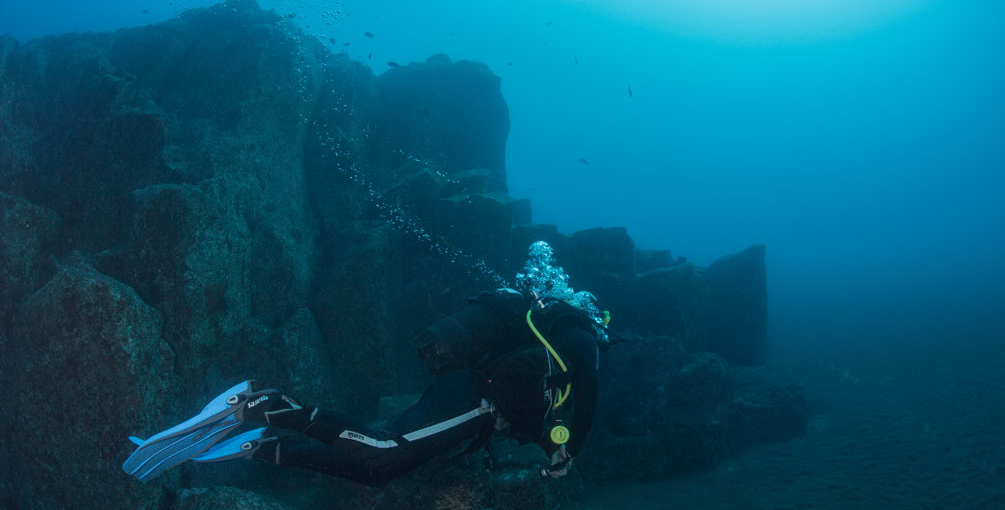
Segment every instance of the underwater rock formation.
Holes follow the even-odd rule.
[[[743,365],[755,365],[764,363],[766,351],[767,323],[767,286],[765,266],[765,246],[755,245],[737,254],[724,257],[713,262],[706,271],[706,278],[709,283],[712,316],[710,324],[708,349],[720,354],[730,362]]]
[[[651,270],[669,266],[674,264],[674,259],[671,254],[670,250],[658,250],[638,249],[635,253],[635,258],[636,270],[640,273],[646,272]]]
[[[804,433],[810,413],[801,389],[783,374],[765,367],[733,367],[717,355],[709,353],[691,353],[677,340],[671,337],[653,338],[631,337],[627,343],[611,347],[601,367],[602,384],[595,433],[591,434],[588,455],[584,455],[580,466],[589,480],[603,483],[618,480],[653,480],[709,468],[753,444],[776,441]],[[645,469],[626,470],[632,458]]]
[[[722,360],[753,364],[764,358],[764,248],[701,268],[660,251],[639,251],[625,229],[595,229],[565,236],[553,226],[531,225],[530,203],[506,195],[505,145],[510,123],[497,78],[484,64],[435,57],[375,76],[365,65],[330,51],[275,14],[244,0],[192,11],[159,25],[97,34],[71,34],[20,43],[0,36],[0,382],[14,393],[0,424],[0,446],[11,458],[0,467],[0,505],[12,508],[212,508],[226,504],[265,509],[304,506],[303,485],[347,508],[546,508],[577,489],[576,480],[542,484],[537,478],[540,451],[496,449],[494,471],[486,472],[484,454],[470,454],[445,467],[434,462],[380,490],[369,490],[335,478],[250,463],[228,470],[219,465],[183,466],[149,484],[138,484],[118,467],[131,450],[128,434],[147,435],[192,415],[205,397],[250,376],[282,387],[302,402],[377,418],[381,396],[419,394],[429,382],[408,338],[484,289],[507,284],[533,241],[548,240],[577,288],[590,289],[613,314],[615,329],[631,339],[602,357],[604,376],[597,428],[578,463],[588,481],[617,480],[654,450],[667,453],[649,474],[656,477],[707,467],[753,443],[788,438],[805,428],[805,404],[797,387],[766,369],[738,369]],[[268,483],[268,497],[251,492]]]
[[[60,220],[53,211],[39,207],[23,199],[0,193],[0,230],[2,237],[0,244],[0,317],[1,330],[13,327],[13,320],[19,305],[53,275],[57,265],[52,253],[60,228]]]
[[[174,508],[178,510],[206,510],[226,508],[249,510],[292,510],[292,508],[263,495],[253,492],[225,486],[213,486],[215,487],[184,489],[179,491]]]
[[[724,257],[705,268],[672,257],[669,251],[638,250],[624,228],[601,228],[578,232],[570,236],[563,235],[552,225],[527,224],[513,226],[511,261],[522,261],[526,256],[526,246],[536,240],[546,240],[554,249],[556,258],[570,273],[570,284],[576,288],[589,289],[601,299],[601,305],[609,310],[613,319],[612,326],[618,331],[644,336],[673,336],[691,351],[712,351],[733,363],[752,366],[763,362],[766,342],[767,293],[764,245],[754,246],[738,254]]]
[[[122,439],[139,430],[148,430],[172,413],[169,404],[179,396],[179,379],[173,372],[175,357],[163,339],[161,313],[144,304],[131,288],[97,272],[81,261],[66,261],[55,276],[21,305],[9,337],[0,347],[0,381],[9,392],[3,426],[4,435],[12,438],[5,453],[11,476],[20,481],[5,497],[15,501],[14,508],[82,508],[115,493],[122,508],[140,508],[159,495],[156,487],[136,484],[118,475],[124,451]],[[100,475],[101,484],[92,482]]]
[[[385,155],[404,161],[403,155],[413,160],[437,162],[445,174],[452,176],[466,170],[483,168],[490,170],[490,191],[506,191],[505,148],[509,130],[508,109],[500,92],[500,79],[483,63],[468,61],[452,62],[445,54],[431,56],[425,63],[415,63],[389,70],[378,78],[380,120],[376,134],[387,150]],[[388,162],[382,165],[389,168],[397,166]]]

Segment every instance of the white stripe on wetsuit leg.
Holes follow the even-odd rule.
[[[409,441],[413,441],[421,439],[454,427],[486,413],[492,412],[492,408],[486,400],[482,400],[481,407],[472,410],[468,412],[445,421],[405,434],[401,437]],[[377,448],[392,448],[398,446],[398,443],[393,440],[378,440],[354,431],[344,430],[339,436],[340,438],[347,439],[362,443]]]
[[[339,435],[339,438],[347,439],[362,443],[372,447],[385,449],[388,448],[392,448],[399,445],[393,440],[378,440],[353,431],[345,430]]]
[[[402,437],[409,441],[413,441],[424,438],[450,428],[454,427],[493,410],[487,401],[483,399],[481,403],[481,407],[474,409],[464,414],[448,420],[403,435]]]

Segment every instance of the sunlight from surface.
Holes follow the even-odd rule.
[[[670,31],[717,38],[734,39],[794,39],[841,36],[876,28],[906,15],[932,0],[589,0],[588,3],[598,10],[616,16],[630,19],[638,24],[656,27]],[[564,0],[575,4],[583,1]]]

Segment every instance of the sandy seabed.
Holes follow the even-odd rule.
[[[590,490],[567,508],[578,510],[623,509],[1005,509],[1005,348],[1005,341],[967,348],[940,344],[891,346],[881,353],[851,349],[833,350],[827,355],[799,347],[772,361],[804,384],[813,411],[808,430],[804,436],[780,443],[757,446],[705,473],[662,482],[611,485]]]

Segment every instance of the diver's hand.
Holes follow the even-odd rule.
[[[560,478],[568,474],[571,468],[573,458],[568,454],[564,444],[559,449],[554,452],[551,457],[551,466],[540,470],[543,477]]]

